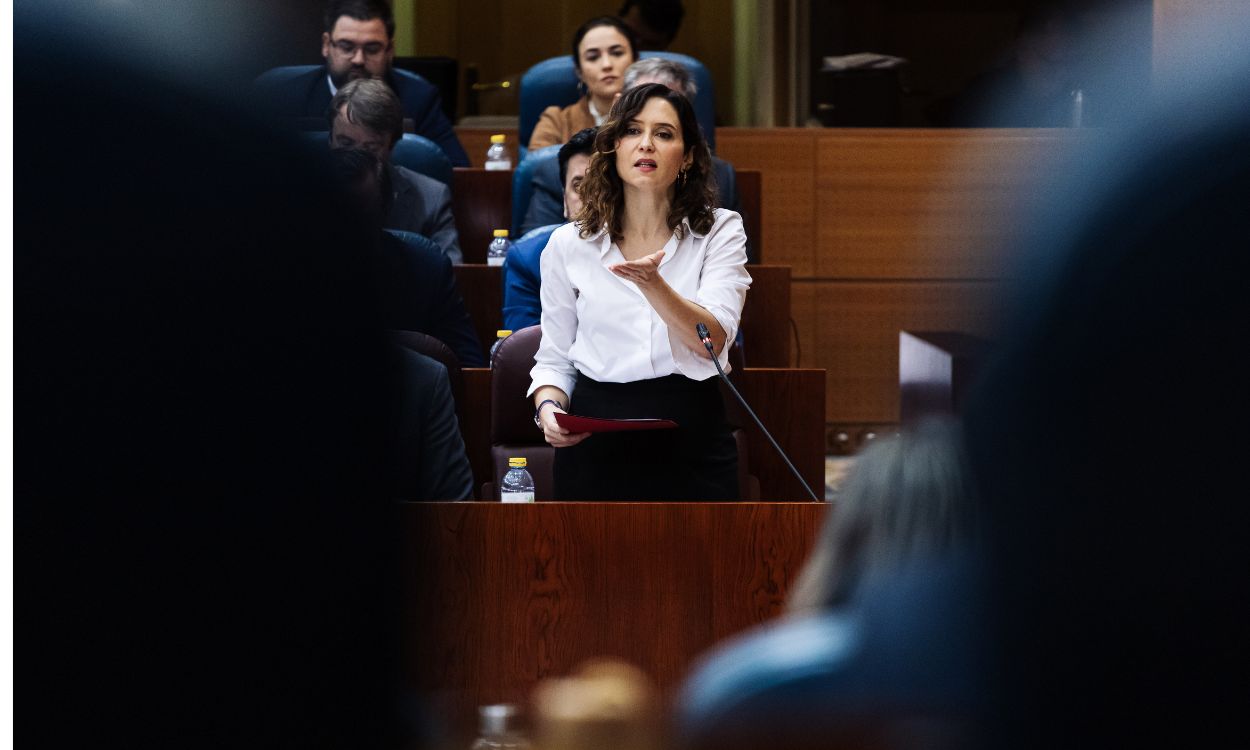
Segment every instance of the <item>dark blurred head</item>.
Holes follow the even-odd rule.
[[[369,224],[381,229],[392,202],[392,192],[388,169],[369,152],[361,149],[332,149],[330,153],[330,163],[335,176],[349,198],[352,211],[366,218]]]
[[[1003,701],[997,746],[1052,747],[1058,744],[1208,744],[1207,738],[1239,730],[1250,621],[1243,578],[1250,565],[1250,524],[1244,499],[1244,433],[1250,414],[1243,394],[1250,375],[1241,343],[1249,314],[1245,284],[1250,219],[1242,197],[1250,188],[1250,110],[1242,93],[1250,69],[1243,44],[1233,54],[1214,55],[1180,88],[1160,86],[1154,106],[1138,108],[1133,126],[1091,141],[1045,188],[1050,207],[1029,224],[1033,278],[1045,279],[1039,289],[1017,292],[1024,308],[1004,330],[1004,351],[968,404],[966,419],[969,458],[988,517],[1001,684],[992,693]]]
[[[954,553],[971,554],[976,534],[977,515],[963,460],[960,433],[952,422],[928,421],[896,437],[880,439],[857,458],[844,491],[839,496],[788,603],[790,611],[818,611],[848,603],[861,579],[892,576],[907,568],[937,562]]]
[[[627,0],[617,14],[632,28],[637,38],[639,50],[665,50],[672,42],[680,28],[684,15],[684,8],[681,0]]]
[[[25,146],[15,154],[15,309],[20,322],[14,371],[22,449],[14,478],[23,640],[21,675],[27,743],[58,748],[122,737],[129,747],[392,746],[398,656],[395,521],[385,486],[388,415],[398,383],[360,247],[369,231],[344,205],[322,160],[297,144],[268,134],[214,91],[218,82],[207,58],[183,79],[175,69],[154,70],[142,56],[117,57],[145,43],[115,29],[80,35],[60,16],[53,24],[19,10],[15,17],[15,97],[38,123],[17,121]],[[67,203],[67,175],[91,175],[91,200]],[[82,113],[126,113],[91,119],[92,144],[82,145]]]
[[[339,90],[331,101],[329,118],[331,147],[345,149],[357,148],[368,151],[383,163],[389,161],[392,148],[403,136],[403,115],[402,106],[398,98],[384,82],[367,79],[351,81]]]
[[[326,7],[323,16],[322,52],[332,81],[337,88],[353,80],[383,77],[391,70],[394,54],[393,40],[395,24],[390,6],[383,0],[333,0]]]

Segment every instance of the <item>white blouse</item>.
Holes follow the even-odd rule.
[[[676,336],[670,338],[667,326],[634,283],[614,275],[608,267],[626,260],[605,229],[585,240],[579,237],[577,224],[571,222],[555,230],[541,256],[542,337],[528,395],[544,385],[557,386],[571,397],[578,371],[599,382],[630,382],[680,373],[696,381],[716,376],[715,367],[705,349],[692,349]],[[728,372],[728,345],[734,340],[751,277],[746,271],[746,237],[739,213],[716,208],[714,224],[704,236],[693,232],[687,220],[683,222],[683,239],[678,241],[675,233],[665,245],[659,273],[678,294],[706,309],[726,333],[726,344],[718,359]]]

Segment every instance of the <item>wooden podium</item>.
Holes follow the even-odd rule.
[[[527,703],[533,688],[542,678],[570,674],[585,658],[613,656],[641,667],[670,698],[700,654],[721,640],[777,616],[817,534],[827,507],[824,503],[558,503],[511,504],[477,503],[414,503],[403,506],[406,565],[406,675],[409,685],[433,702],[435,710],[454,726],[465,727],[477,705],[500,702]]]

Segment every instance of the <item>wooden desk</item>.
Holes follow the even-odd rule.
[[[511,206],[512,170],[489,171],[477,168],[455,168],[453,172],[452,191],[452,204],[464,262],[470,264],[485,264],[486,250],[496,228],[507,229],[511,227]]]
[[[406,558],[406,678],[415,689],[435,696],[435,711],[462,727],[476,705],[506,701],[526,704],[533,686],[544,677],[568,674],[583,660],[594,656],[616,656],[643,668],[670,698],[698,655],[722,639],[777,616],[814,540],[828,507],[822,503],[664,504],[634,503],[433,503],[403,505]]]
[[[745,368],[732,376],[736,386],[789,456],[818,497],[823,497],[824,478],[823,419],[825,374],[822,370],[781,368]],[[465,368],[465,415],[462,432],[469,460],[474,473],[475,490],[488,481],[494,481],[491,454],[490,420],[491,410],[491,371],[486,368]],[[760,480],[761,498],[765,500],[804,501],[809,498],[759,429],[744,415],[740,420],[747,434],[749,458],[748,471]],[[731,414],[736,410],[726,394],[726,404]]]

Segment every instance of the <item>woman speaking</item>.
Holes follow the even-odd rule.
[[[735,337],[750,278],[745,269],[745,235],[739,214],[715,208],[710,156],[688,99],[660,83],[633,87],[620,98],[596,136],[596,151],[580,188],[584,206],[574,223],[556,229],[541,257],[542,340],[531,375],[536,421],[555,450],[554,477],[556,500],[738,500],[736,445],[726,422],[715,366],[695,330],[700,322],[708,327],[719,362],[728,370],[727,343]],[[677,429],[575,435],[559,426],[555,414],[568,411],[583,416],[611,418],[665,417],[678,423]]]

